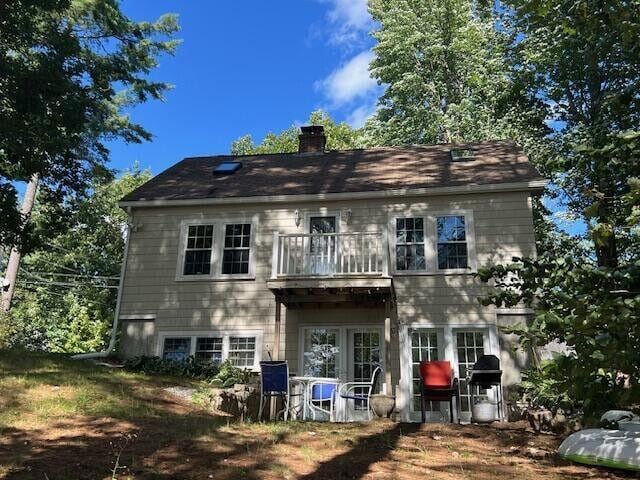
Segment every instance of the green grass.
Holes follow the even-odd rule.
[[[31,425],[47,424],[53,420],[76,416],[109,417],[125,420],[161,415],[162,409],[154,401],[156,390],[166,384],[188,384],[197,385],[197,382],[180,379],[155,378],[114,368],[106,368],[87,361],[72,360],[66,355],[11,351],[1,351],[0,359],[0,428],[19,427],[27,422]]]

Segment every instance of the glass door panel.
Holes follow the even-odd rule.
[[[421,413],[420,382],[421,384],[419,369],[420,361],[431,361],[440,360],[444,358],[443,348],[444,342],[442,329],[428,328],[419,328],[411,331],[410,335],[411,345],[412,385],[411,383],[411,411]],[[426,409],[428,413],[428,417],[439,420],[448,416],[448,404],[445,402],[427,402]]]
[[[309,218],[309,233],[312,234],[309,245],[309,263],[310,273],[316,275],[327,275],[335,272],[335,267],[336,237],[332,235],[324,235],[337,233],[337,218],[333,216],[324,217],[318,216]]]
[[[480,356],[486,353],[488,348],[488,332],[481,330],[475,330],[465,331],[455,330],[455,335],[456,349],[460,387],[460,394],[461,410],[466,417],[470,417],[471,407],[471,391],[467,381],[467,376],[468,372],[473,366]],[[477,397],[486,395],[486,390],[475,387],[474,396]]]
[[[306,376],[338,378],[340,371],[340,330],[337,328],[306,328],[304,332],[303,373]]]

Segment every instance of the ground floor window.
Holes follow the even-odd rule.
[[[249,367],[253,365],[255,360],[256,346],[256,338],[254,337],[231,336],[229,339],[229,353],[228,358],[233,365],[239,367]]]
[[[198,332],[185,335],[161,334],[160,350],[158,354],[165,359],[180,361],[184,361],[191,356],[201,360],[207,360],[217,364],[225,360],[229,360],[232,365],[242,368],[257,369],[260,358],[259,353],[262,343],[262,332]]]
[[[175,338],[165,338],[163,358],[169,360],[181,361],[186,360],[190,356],[191,344],[191,338],[187,337],[179,337]]]
[[[204,360],[209,360],[215,363],[219,363],[222,362],[223,350],[223,337],[199,337],[196,341],[196,358]]]

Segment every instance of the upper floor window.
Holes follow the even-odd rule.
[[[395,228],[395,234],[391,239],[394,243],[392,250],[394,271],[399,274],[405,274],[458,273],[476,268],[475,243],[472,211],[458,211],[448,212],[441,213],[425,213],[420,216],[393,218],[390,228]]]
[[[241,216],[236,223],[233,217],[226,222],[222,221],[202,219],[184,220],[181,224],[176,280],[191,280],[237,278],[245,279],[253,278],[255,270],[253,248],[257,222],[257,215],[248,221]]]
[[[209,275],[211,272],[211,263],[213,240],[213,225],[190,225],[188,228],[187,241],[184,256],[184,275]]]
[[[425,241],[424,222],[423,218],[398,218],[396,221],[396,270],[401,271],[425,270],[426,266],[425,257]]]
[[[468,255],[465,217],[460,215],[451,215],[447,216],[439,216],[436,218],[437,236],[437,264],[439,270],[454,269],[464,269],[468,268]]]
[[[250,241],[251,229],[251,224],[228,224],[225,228],[225,236],[223,254],[222,274],[249,274]]]

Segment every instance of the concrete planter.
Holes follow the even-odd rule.
[[[388,395],[384,394],[375,394],[370,396],[370,406],[372,410],[378,417],[383,418],[390,418],[391,415],[395,408],[396,402],[395,396]]]

